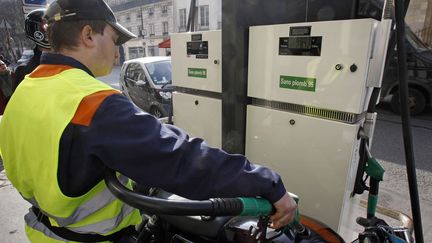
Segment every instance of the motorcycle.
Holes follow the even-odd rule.
[[[107,170],[105,176],[105,181],[110,191],[123,202],[142,211],[143,221],[137,230],[138,234],[132,237],[136,243],[149,242],[154,243],[158,242],[177,243],[209,242],[270,243],[286,243],[297,242],[301,243],[312,242],[332,242],[336,243],[345,241],[337,233],[321,222],[305,216],[300,216],[298,210],[294,220],[291,224],[281,229],[276,230],[269,227],[269,216],[273,211],[272,204],[263,198],[216,198],[200,201],[189,200],[160,189],[152,188],[139,188],[132,190],[125,187],[118,179],[115,171]],[[292,195],[297,202],[298,198]]]
[[[226,243],[232,242],[245,243],[306,243],[310,242],[317,243],[323,242],[340,243],[345,242],[343,238],[329,227],[315,219],[300,214],[298,210],[292,223],[281,229],[276,230],[269,227],[269,216],[273,211],[272,203],[262,198],[216,198],[200,201],[189,200],[157,188],[144,188],[137,185],[131,190],[124,186],[119,180],[115,171],[107,169],[105,173],[105,182],[110,191],[118,198],[125,203],[140,210],[142,214],[143,221],[137,230],[137,234],[131,237],[131,242],[142,243],[196,243],[200,242],[209,243],[215,242]],[[384,171],[377,161],[368,153],[367,165],[365,171],[370,180],[369,195],[367,210],[367,218],[357,218],[357,223],[365,228],[353,242],[387,242],[391,243],[408,242],[414,242],[412,236],[413,228],[411,220],[402,214],[399,215],[401,222],[404,222],[405,227],[391,227],[383,220],[375,216],[375,212],[381,208],[376,205],[378,193],[379,183],[382,179]],[[299,199],[296,195],[291,194],[295,201],[299,204]]]

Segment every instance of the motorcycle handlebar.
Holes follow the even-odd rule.
[[[203,216],[235,216],[239,215],[244,216],[260,216],[271,215],[274,210],[270,202],[261,198],[217,198],[200,201],[192,200],[178,201],[180,200],[170,200],[146,196],[131,190],[124,186],[118,179],[115,171],[107,168],[105,172],[105,182],[108,188],[118,199],[131,206],[149,213],[157,214],[174,215]]]

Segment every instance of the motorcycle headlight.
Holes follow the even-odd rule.
[[[171,92],[166,92],[160,91],[159,94],[162,98],[167,99],[165,100],[171,99],[172,95]]]

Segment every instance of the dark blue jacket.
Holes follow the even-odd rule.
[[[142,185],[161,188],[167,191],[192,199],[207,199],[213,197],[262,196],[273,202],[281,198],[286,191],[280,178],[276,173],[267,168],[252,164],[242,155],[229,154],[220,149],[209,147],[201,138],[191,138],[183,131],[175,126],[162,124],[151,115],[142,111],[121,94],[111,92],[102,98],[96,98],[97,94],[84,98],[79,107],[74,117],[61,136],[59,157],[58,180],[62,191],[66,196],[77,197],[84,194],[103,179],[104,168],[108,167],[120,172]],[[89,69],[79,62],[71,58],[57,54],[43,53],[40,64],[66,65],[81,69],[92,75]],[[97,108],[88,109],[92,106]]]

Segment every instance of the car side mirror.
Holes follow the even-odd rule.
[[[138,80],[136,83],[137,86],[144,86],[148,83],[146,81],[142,80]]]

